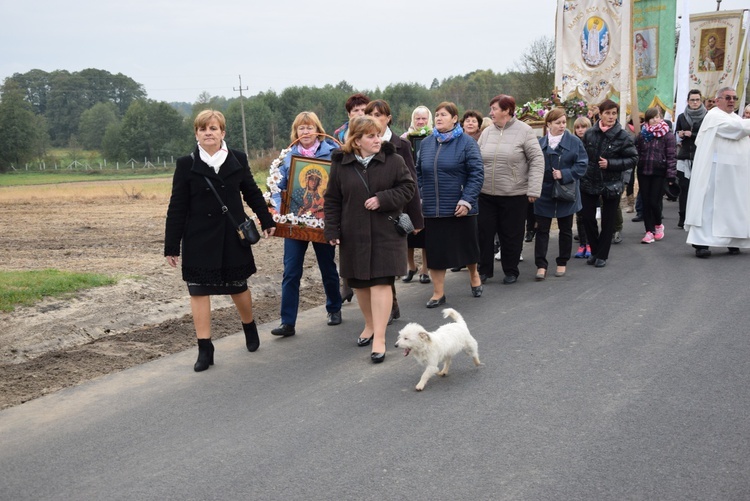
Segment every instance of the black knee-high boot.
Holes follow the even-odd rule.
[[[198,344],[199,352],[197,360],[194,366],[194,370],[197,372],[203,371],[209,368],[209,366],[214,364],[214,347],[210,338],[208,339],[198,339]]]
[[[245,324],[244,322],[242,325],[246,340],[246,346],[249,352],[254,352],[260,347],[260,342],[256,324],[254,320],[252,322]]]

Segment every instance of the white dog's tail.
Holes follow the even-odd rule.
[[[468,330],[468,327],[465,322],[461,314],[454,309],[450,308],[442,309],[443,318],[451,318],[455,322],[461,325]]]

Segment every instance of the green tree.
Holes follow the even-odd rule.
[[[102,146],[102,141],[106,130],[109,125],[118,121],[117,113],[118,109],[112,101],[98,103],[82,113],[79,123],[78,130],[79,139],[84,148],[89,149],[100,149]]]
[[[17,166],[29,161],[33,158],[37,133],[35,127],[38,123],[31,106],[24,98],[24,92],[12,79],[6,79],[1,91],[0,100],[0,170],[7,170],[12,163]]]
[[[113,160],[127,160],[124,156],[120,145],[121,141],[120,132],[121,134],[121,126],[119,122],[111,122],[106,128],[102,140],[102,152],[105,158]]]
[[[542,37],[532,42],[532,43],[523,54],[521,59],[517,64],[519,71],[518,77],[523,87],[527,92],[524,96],[523,102],[539,97],[546,97],[550,96],[554,89],[555,65],[555,42],[553,38],[549,37]]]
[[[128,158],[134,158],[139,161],[144,158],[155,161],[159,157],[165,158],[184,154],[191,149],[191,142],[194,137],[190,128],[183,119],[179,112],[164,102],[140,100],[131,104],[121,122],[119,147],[121,154]]]

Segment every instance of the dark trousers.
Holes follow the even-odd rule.
[[[494,235],[498,234],[501,252],[501,264],[505,275],[512,275],[517,277],[519,273],[518,265],[523,247],[524,234],[527,215],[528,198],[524,195],[514,196],[495,196],[480,194],[479,199],[479,213],[478,217],[480,256],[479,267],[479,273],[488,277],[494,277]]]
[[[281,323],[294,326],[296,322],[299,303],[299,294],[300,284],[303,273],[304,257],[310,242],[288,238],[284,242],[284,269],[282,281],[281,314]],[[312,242],[312,246],[315,252],[322,279],[326,297],[326,311],[331,313],[341,310],[342,300],[339,288],[339,276],[335,260],[335,247],[325,243]]]
[[[591,248],[592,256],[604,260],[608,259],[610,247],[620,201],[619,197],[610,199],[603,198],[598,195],[592,195],[587,193],[581,192],[582,210],[586,234]],[[601,198],[601,232],[596,219],[596,213],[597,203]]]
[[[546,257],[549,241],[550,230],[552,218],[536,215],[537,225],[535,247],[535,264],[537,268],[548,269],[548,262]],[[557,219],[559,230],[559,247],[558,256],[555,261],[558,266],[565,266],[570,258],[573,239],[572,238],[572,227],[574,214]]]
[[[536,227],[536,216],[534,212],[534,207],[533,203],[527,203],[526,226],[526,231],[534,231]]]
[[[690,183],[690,179],[685,177],[684,172],[677,171],[677,176],[678,184],[680,188],[680,194],[678,198],[679,211],[679,222],[684,223],[686,212],[686,206],[688,194]]]
[[[642,204],[642,214],[645,230],[654,233],[656,225],[662,225],[662,202],[664,191],[664,177],[653,175],[645,175],[638,173],[639,188]]]

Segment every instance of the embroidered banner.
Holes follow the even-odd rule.
[[[726,87],[738,88],[740,76],[739,56],[744,41],[741,34],[743,10],[736,10],[690,15],[690,87],[699,89],[706,96],[713,97],[719,88]]]
[[[647,109],[657,105],[673,114],[674,110],[674,74],[676,27],[676,2],[672,0],[635,0],[633,7],[633,69],[637,83],[638,110],[643,112]]]
[[[627,102],[630,89],[628,69],[631,51],[631,0],[558,0],[556,27],[556,60],[555,83],[560,99],[565,100],[578,97],[587,103],[597,104],[609,97],[618,95]]]

